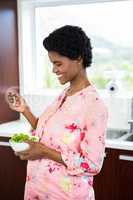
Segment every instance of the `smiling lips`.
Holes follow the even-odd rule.
[[[64,77],[62,76],[64,75],[60,74],[56,76],[59,78]]]

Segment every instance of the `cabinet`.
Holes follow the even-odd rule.
[[[14,86],[18,87],[19,85],[19,78],[18,57],[18,39],[17,34],[18,36],[17,23],[17,0],[4,0],[0,1],[0,107],[0,123],[2,123],[15,120],[19,118],[19,113],[11,110],[6,102],[5,95],[7,89]]]
[[[107,148],[106,151],[106,155],[102,170],[101,171],[95,178],[94,181],[94,185],[96,200],[133,200],[133,192],[132,188],[133,184],[133,151],[115,149],[111,149]]]
[[[24,194],[24,189],[26,173],[26,166],[27,162],[26,161],[22,161],[17,157],[14,154],[11,148],[6,146],[0,146],[0,199],[3,200],[23,200]]]

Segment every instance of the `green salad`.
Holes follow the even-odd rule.
[[[12,142],[18,142],[16,143],[21,142],[22,142],[26,140],[37,141],[38,141],[38,137],[34,136],[30,136],[25,133],[17,133],[13,135],[10,140]]]

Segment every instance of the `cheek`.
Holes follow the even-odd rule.
[[[73,66],[72,65],[69,71],[69,76],[72,78],[74,78],[78,73],[77,67]]]
[[[65,78],[70,79],[76,76],[78,72],[77,65],[76,67],[74,63],[67,63],[62,70],[63,73],[64,71]]]
[[[68,69],[65,75],[65,77],[69,79],[73,78],[73,77],[75,73],[73,69],[72,68],[70,69],[69,67],[69,71]]]

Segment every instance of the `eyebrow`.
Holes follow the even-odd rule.
[[[50,61],[55,64],[57,63],[61,63],[61,61]]]

